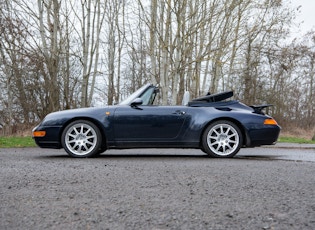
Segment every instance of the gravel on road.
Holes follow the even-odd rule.
[[[0,149],[0,229],[138,229],[301,229],[315,229],[315,162],[309,162],[274,160],[266,158],[253,158],[217,159],[209,158],[197,150],[137,150],[109,151],[98,158],[86,159],[70,159],[63,150],[48,150],[36,148],[23,148],[19,149]]]

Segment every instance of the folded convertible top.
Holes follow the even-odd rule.
[[[233,91],[228,91],[220,93],[219,93],[207,95],[207,96],[200,97],[192,100],[193,101],[197,101],[201,102],[199,101],[212,102],[217,102],[222,101],[229,98],[233,96]]]

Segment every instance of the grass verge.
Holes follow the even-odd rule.
[[[25,147],[34,147],[36,146],[35,141],[31,138],[33,137],[28,136],[24,137],[17,136],[13,136],[11,137],[0,137],[0,148],[8,148]]]
[[[283,136],[284,137],[280,137],[278,140],[278,142],[287,143],[291,143],[306,144],[315,144],[315,141],[310,140],[302,138],[296,137],[289,137]]]

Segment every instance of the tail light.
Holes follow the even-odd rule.
[[[275,119],[271,118],[266,119],[264,121],[264,125],[278,125],[278,124]]]

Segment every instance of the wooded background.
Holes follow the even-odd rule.
[[[41,120],[47,114],[53,111],[81,107],[111,105],[120,101],[145,83],[149,82],[160,85],[161,91],[160,104],[176,105],[181,103],[185,91],[189,91],[191,99],[209,92],[214,93],[226,90],[234,90],[235,98],[249,105],[265,103],[275,104],[268,112],[284,127],[297,127],[305,129],[315,129],[315,84],[314,80],[315,48],[315,31],[300,35],[294,40],[290,34],[290,28],[298,26],[295,17],[300,8],[293,8],[289,1],[281,0],[115,0],[0,0],[0,129],[3,135],[11,135],[19,130],[28,129]]]

